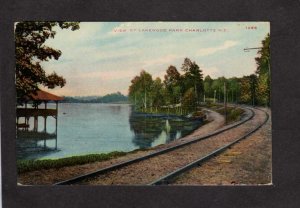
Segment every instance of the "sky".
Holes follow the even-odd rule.
[[[53,28],[57,32],[55,38],[46,40],[45,45],[61,50],[62,54],[59,60],[51,60],[41,63],[47,73],[55,72],[66,79],[66,85],[62,88],[58,87],[47,91],[62,96],[85,96],[98,95],[102,96],[109,93],[120,92],[127,95],[130,82],[142,69],[152,74],[153,79],[157,77],[163,78],[168,66],[174,65],[181,74],[181,66],[186,56],[197,63],[205,76],[210,75],[213,79],[221,76],[230,77],[240,77],[254,73],[256,69],[256,64],[254,59],[257,55],[257,50],[252,50],[244,53],[244,48],[261,47],[261,42],[270,31],[269,22],[81,22],[79,30],[74,31],[57,28]]]

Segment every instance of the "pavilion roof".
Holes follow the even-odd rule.
[[[30,97],[32,97],[28,100],[39,101],[59,101],[63,100],[63,97],[58,96],[45,91],[39,90],[35,93],[37,94],[31,94]]]

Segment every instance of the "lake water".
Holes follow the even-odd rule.
[[[95,104],[61,103],[58,108],[57,135],[55,136],[56,128],[55,118],[51,117],[47,117],[47,127],[46,132],[53,136],[47,138],[43,135],[32,132],[34,122],[32,117],[29,122],[30,125],[29,132],[17,132],[17,155],[18,159],[31,159],[58,158],[76,155],[81,155],[95,153],[107,153],[113,151],[131,151],[136,149],[152,147],[172,141],[190,133],[201,125],[201,121],[190,120],[186,118],[166,115],[147,115],[134,112],[132,105],[122,104]],[[38,117],[38,132],[44,132],[44,117]],[[48,104],[48,108],[55,108],[55,104]]]

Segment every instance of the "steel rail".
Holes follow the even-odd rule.
[[[92,172],[74,177],[73,178],[62,181],[52,184],[53,185],[65,185],[74,184],[88,178],[90,178],[121,168],[129,165],[135,163],[148,159],[152,157],[160,155],[177,149],[185,146],[211,137],[217,135],[226,131],[237,127],[253,118],[255,114],[253,110],[248,107],[244,106],[239,107],[241,108],[245,108],[249,110],[250,110],[251,114],[250,116],[236,123],[224,127],[211,133],[193,140],[189,141],[167,148],[148,154],[147,155],[136,158],[130,160],[115,164],[111,166],[100,169]]]
[[[180,175],[186,172],[195,167],[199,167],[200,165],[213,157],[214,157],[228,149],[230,147],[237,143],[246,138],[255,132],[259,129],[264,125],[266,124],[269,118],[269,114],[265,111],[258,108],[255,108],[262,111],[265,113],[266,117],[264,121],[249,132],[239,138],[228,144],[216,150],[201,158],[197,160],[192,162],[189,164],[170,173],[154,181],[147,185],[165,185],[169,184],[170,180],[171,180]]]

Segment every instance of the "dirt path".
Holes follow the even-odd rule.
[[[147,184],[181,167],[186,165],[195,160],[206,155],[212,151],[233,141],[248,132],[255,127],[258,123],[262,123],[266,115],[261,111],[254,109],[256,114],[253,119],[243,124],[237,128],[231,129],[218,135],[212,137],[208,139],[199,141],[195,143],[170,152],[127,166],[121,169],[104,174],[83,182],[80,184],[100,185],[109,185],[116,184],[114,185],[129,184]]]
[[[195,130],[195,131],[188,135],[184,137],[173,141],[169,143],[157,146],[155,149],[162,149],[184,143],[206,135],[223,127],[225,123],[225,121],[224,116],[216,112],[209,109],[204,108],[204,110],[207,116],[208,123]],[[251,112],[247,112],[248,114]]]
[[[210,160],[199,167],[195,168],[172,181],[172,184],[192,185],[196,184],[203,185],[226,185],[243,184],[247,185],[256,184],[271,184],[271,156],[272,152],[271,141],[271,116],[269,122],[252,135],[234,146],[220,155]]]

